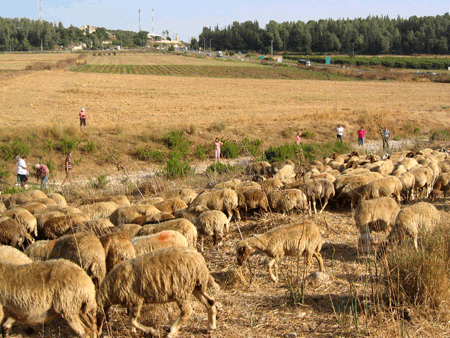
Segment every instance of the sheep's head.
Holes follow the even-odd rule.
[[[242,266],[245,262],[249,256],[254,250],[254,249],[249,246],[245,241],[239,241],[236,248],[237,262],[239,266]]]

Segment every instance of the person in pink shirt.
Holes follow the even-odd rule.
[[[36,164],[35,167],[37,176],[41,181],[41,186],[42,190],[46,190],[46,186],[48,179],[49,175],[49,171],[48,167],[44,164]]]
[[[358,145],[360,146],[364,146],[365,138],[367,132],[365,131],[363,127],[362,127],[357,131],[358,139]]]
[[[301,142],[301,135],[299,131],[296,136],[296,144],[300,144]]]
[[[79,113],[80,121],[80,129],[83,125],[86,126],[86,117],[85,108],[83,107]]]
[[[221,146],[224,144],[218,139],[220,138],[216,138],[214,144],[215,156],[215,160],[216,162],[220,160],[220,154]]]

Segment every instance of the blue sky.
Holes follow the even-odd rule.
[[[62,22],[65,28],[71,25],[79,27],[85,24],[113,29],[139,31],[139,18],[138,9],[141,8],[141,29],[147,31],[152,32],[152,7],[154,11],[154,32],[158,34],[167,30],[172,38],[177,33],[181,40],[188,41],[192,37],[198,38],[204,26],[214,28],[217,24],[221,29],[235,21],[241,22],[257,20],[262,28],[271,20],[279,22],[300,20],[304,22],[311,20],[349,18],[386,15],[395,18],[399,15],[404,18],[412,16],[431,16],[442,15],[450,10],[448,1],[433,0],[425,1],[404,1],[366,0],[362,1],[348,0],[325,0],[321,1],[291,0],[284,1],[254,0],[199,1],[195,2],[187,1],[173,2],[138,0],[42,0],[44,20],[57,23]],[[6,18],[25,17],[31,19],[39,19],[39,0],[18,0],[12,1],[2,0],[0,16]]]

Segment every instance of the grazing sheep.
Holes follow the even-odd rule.
[[[200,205],[194,205],[184,209],[178,210],[174,212],[174,216],[177,218],[184,218],[192,222],[194,219],[202,213],[206,211],[211,210],[210,209],[203,205],[199,204]]]
[[[6,208],[10,208],[16,205],[23,204],[27,202],[35,201],[41,199],[47,198],[46,194],[40,190],[31,190],[23,192],[12,194],[8,199],[4,201]]]
[[[241,184],[241,180],[237,179],[233,179],[231,180],[219,183],[215,185],[214,185],[213,189],[224,189],[226,188],[236,190],[236,187]]]
[[[216,210],[211,210],[203,213],[195,219],[193,223],[197,228],[198,232],[202,235],[202,243],[201,248],[203,252],[203,245],[204,235],[208,236],[213,237],[213,244],[219,246],[222,242],[224,229],[228,234],[229,228],[229,221],[224,213],[220,211]]]
[[[399,178],[394,176],[389,176],[373,181],[363,187],[362,194],[362,199],[372,199],[382,197],[389,197],[393,195],[397,200],[398,203],[400,203],[401,199],[402,184]]]
[[[133,223],[141,225],[150,224],[160,223],[169,220],[174,219],[175,217],[172,213],[164,212],[160,212],[160,213],[149,216],[142,216],[138,217],[132,221]]]
[[[268,174],[271,170],[271,166],[268,162],[264,161],[258,161],[260,162],[255,162],[249,163],[245,169],[245,174],[248,175],[259,175],[263,176]]]
[[[308,207],[307,202],[307,198],[305,194],[301,190],[297,189],[287,189],[280,191],[275,191],[269,194],[268,195],[269,204],[271,208],[276,211],[283,212],[290,212],[294,210],[307,210]]]
[[[324,199],[320,213],[324,210],[327,205],[330,198],[334,197],[335,193],[334,185],[330,181],[326,179],[314,179],[310,180],[306,180],[303,184],[298,187],[307,196],[310,212],[313,207],[315,215],[317,212],[316,205],[316,201],[319,200],[319,202]]]
[[[425,197],[428,197],[430,193],[433,186],[433,172],[431,168],[425,167],[416,167],[411,170],[415,177],[415,195],[420,197],[422,195],[425,189]]]
[[[126,206],[117,208],[109,217],[111,222],[116,226],[123,225],[123,224],[132,223],[132,221],[138,217],[144,216],[148,216],[156,214],[161,211],[152,205],[148,204],[136,204],[138,205]]]
[[[229,221],[233,215],[233,211],[237,210],[238,204],[238,198],[237,194],[234,190],[226,188],[226,189],[217,190],[209,191],[205,191],[199,194],[190,205],[197,205],[201,204],[207,207],[211,210],[227,211]],[[235,213],[238,220],[240,217],[238,212]]]
[[[131,242],[135,249],[136,256],[138,256],[157,250],[170,247],[188,247],[188,243],[186,238],[180,232],[171,230],[165,230],[155,234],[133,238]]]
[[[7,245],[17,248],[23,248],[27,244],[33,243],[34,240],[24,227],[15,220],[7,217],[2,217],[0,220],[0,244]]]
[[[250,189],[252,190],[247,190],[243,192],[238,193],[238,205],[239,209],[243,209],[246,216],[248,211],[248,210],[257,209],[264,210],[267,214],[269,206],[267,196],[262,189]]]
[[[112,228],[109,228],[110,233],[119,233],[126,234],[130,240],[135,236],[136,236],[138,232],[142,230],[142,226],[141,226],[137,224],[124,224],[120,226],[116,226]]]
[[[187,203],[182,200],[178,198],[171,198],[173,199],[169,199],[153,204],[153,206],[157,208],[161,212],[172,213],[177,210],[184,209],[188,207]]]
[[[261,187],[267,195],[274,191],[281,189],[283,187],[283,183],[277,178],[268,178],[270,179],[263,180],[261,183]]]
[[[391,232],[388,237],[388,241],[390,245],[397,243],[405,239],[406,236],[411,238],[413,240],[415,249],[418,250],[418,236],[424,233],[432,231],[439,222],[440,220],[440,216],[439,212],[432,204],[425,202],[420,202],[401,209],[397,215],[394,225]],[[383,244],[381,252],[385,251],[386,244]]]
[[[118,206],[113,202],[95,202],[97,203],[82,205],[77,208],[84,214],[87,215],[90,219],[107,218],[116,210]]]
[[[360,233],[360,238],[358,244],[359,248],[364,248],[366,252],[370,252],[370,235],[372,231],[378,232],[383,231],[389,231],[394,224],[397,215],[400,210],[400,206],[395,200],[390,197],[380,197],[380,198],[362,201],[355,210],[355,214],[354,217],[356,225]]]
[[[59,211],[50,211],[46,210],[41,213],[35,215],[37,221],[37,225],[38,233],[40,233],[41,232],[46,221],[52,218],[57,217],[63,216],[65,215],[63,212]]]
[[[290,166],[293,168],[295,168],[295,164],[290,160],[284,160],[280,161],[272,163],[271,168],[271,172],[274,176],[275,175],[282,169],[286,166]]]
[[[3,216],[9,217],[13,219],[14,219],[25,228],[28,232],[36,237],[37,237],[38,232],[37,227],[37,221],[35,217],[27,210],[19,207],[5,211],[2,215]]]
[[[56,217],[51,218],[46,221],[43,226],[41,231],[39,233],[39,239],[55,239],[67,233],[70,228],[79,223],[83,223],[90,220],[88,216],[84,215],[76,214],[74,215],[67,215]]]
[[[0,213],[1,213],[7,210],[7,209],[3,202],[0,202]]]
[[[135,204],[149,204],[154,205],[152,204],[158,203],[164,201],[164,198],[160,197],[150,197],[152,198],[147,198],[139,201]]]
[[[107,234],[99,238],[105,250],[106,260],[106,266],[107,272],[111,271],[115,266],[127,260],[136,258],[136,253],[134,245],[131,242],[129,236],[125,233],[115,233],[111,234]]]
[[[64,260],[53,260],[45,262],[37,262],[24,265],[14,265],[0,262],[0,320],[2,324],[3,337],[8,336],[10,329],[15,321],[23,322],[29,324],[41,323],[51,320],[56,315],[63,318],[79,337],[97,337],[97,331],[95,317],[97,310],[95,287],[92,281],[80,267],[71,262]]]
[[[44,212],[47,208],[48,206],[42,203],[31,201],[33,202],[28,202],[20,205],[20,208],[24,209],[28,211],[32,214],[38,214]]]
[[[319,264],[319,270],[324,271],[323,261],[320,252],[322,246],[324,242],[321,235],[320,230],[316,224],[307,220],[306,222],[280,226],[274,228],[262,234],[256,235],[238,243],[236,249],[237,259],[238,265],[242,266],[253,251],[260,251],[266,254],[271,259],[268,265],[270,277],[276,283],[278,279],[278,266],[277,262],[285,256],[296,256],[305,255],[305,275],[312,262],[312,255],[316,258]],[[271,269],[275,266],[275,275]]]
[[[296,174],[295,171],[294,166],[290,165],[287,165],[283,167],[276,172],[273,177],[274,178],[281,180],[287,179],[291,179],[295,178]]]
[[[181,312],[179,317],[170,328],[169,337],[175,337],[181,326],[185,324],[192,312],[189,299],[192,294],[207,308],[209,328],[212,330],[216,329],[216,308],[214,299],[205,293],[208,286],[217,286],[210,274],[203,256],[192,248],[185,248],[173,247],[155,251],[125,262],[117,266],[109,272],[101,286],[97,296],[98,307],[107,315],[109,308],[116,303],[127,307],[129,316],[130,327],[139,329],[154,336],[159,336],[158,330],[145,326],[138,322],[139,315],[143,304],[148,303],[160,303],[177,302]],[[102,326],[103,316],[100,316],[100,327]]]
[[[38,240],[27,247],[24,252],[29,257],[34,261],[45,261],[50,259],[50,254],[56,242],[56,240]]]
[[[33,201],[44,204],[48,206],[55,205],[59,205],[54,200],[48,197],[44,197],[46,198],[42,198],[34,200]],[[58,206],[61,207],[61,205]]]
[[[127,196],[123,195],[116,195],[112,196],[109,196],[96,199],[93,200],[92,203],[105,202],[112,202],[116,204],[118,206],[116,207],[130,206],[131,204]]]
[[[439,191],[442,191],[444,199],[445,199],[447,194],[450,190],[450,172],[446,173],[443,173],[439,175],[435,183],[432,191],[430,195],[430,196],[433,201],[435,200]]]
[[[186,203],[189,204],[194,200],[197,195],[197,194],[194,190],[185,188],[180,188],[182,189],[174,189],[164,192],[158,194],[158,196],[162,197],[164,199],[170,199],[177,198],[182,200]]]
[[[144,236],[154,234],[164,230],[172,230],[177,231],[184,235],[188,241],[190,247],[196,247],[198,233],[196,228],[196,226],[186,219],[182,218],[180,219],[176,219],[168,221],[158,224],[152,224],[144,225],[136,235],[137,236]]]
[[[55,201],[58,205],[67,206],[67,202],[65,198],[65,197],[58,193],[49,193],[48,192],[47,197],[50,198]]]
[[[98,236],[102,236],[102,235],[110,233],[110,229],[114,227],[114,225],[106,218],[97,218],[99,219],[95,219],[81,223],[76,224],[72,227],[70,228],[66,234],[70,234],[78,232],[89,232],[93,233]]]
[[[261,185],[256,182],[250,181],[244,181],[235,188],[237,189],[235,189],[237,193],[241,193],[248,190],[257,189],[261,189]]]
[[[408,171],[398,176],[402,185],[402,194],[404,198],[405,201],[409,201],[414,200],[415,177],[414,174]]]
[[[28,264],[32,262],[33,262],[31,258],[29,258],[26,254],[19,250],[13,247],[6,245],[0,245],[0,262],[5,263],[7,263],[17,265]]]

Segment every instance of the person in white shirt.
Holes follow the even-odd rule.
[[[343,140],[343,135],[344,129],[341,124],[338,124],[337,128],[336,129],[337,135],[337,139],[342,142]]]
[[[23,158],[20,158],[20,156],[16,156],[17,166],[17,183],[23,188],[25,188],[25,184],[27,183],[28,179],[27,174],[28,176],[28,169],[26,163],[27,156],[23,156]]]

